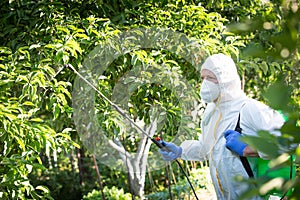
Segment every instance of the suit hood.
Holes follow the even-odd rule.
[[[241,88],[241,81],[237,71],[237,69],[235,64],[231,57],[228,56],[220,53],[221,54],[215,54],[208,57],[203,64],[201,69],[206,69],[211,71],[217,78],[220,89],[220,97],[219,102],[227,102],[225,101],[235,100],[245,95]]]

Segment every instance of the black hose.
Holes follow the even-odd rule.
[[[180,168],[182,172],[186,178],[193,192],[196,199],[197,200],[199,200],[196,193],[194,188],[188,177],[188,176],[182,166],[178,160],[175,160],[178,165]]]

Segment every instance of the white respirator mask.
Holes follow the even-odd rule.
[[[220,90],[218,84],[214,83],[210,81],[208,81],[204,79],[201,86],[200,95],[203,100],[207,103],[208,103],[212,102],[218,98],[220,94]]]

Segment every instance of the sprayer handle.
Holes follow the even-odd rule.
[[[158,137],[154,138],[156,139],[152,138],[153,143],[155,143],[158,147],[164,151],[169,152],[170,152],[170,150],[166,148],[165,149],[166,143],[162,140],[160,140],[162,139]]]

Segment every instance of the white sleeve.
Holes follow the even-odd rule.
[[[241,117],[241,126],[245,127],[245,131],[243,128],[243,133],[247,135],[253,135],[254,134],[250,132],[255,132],[255,136],[257,131],[263,130],[268,131],[272,134],[276,136],[280,136],[281,134],[279,130],[282,126],[284,123],[284,119],[281,115],[280,113],[261,103],[257,101],[250,101],[245,105],[241,111],[240,115]],[[248,134],[246,130],[249,130]]]
[[[201,150],[203,146],[202,144],[202,140],[184,140],[186,141],[182,142],[180,146],[181,146],[183,151],[182,152],[181,158],[185,160],[202,161],[206,159]]]
[[[261,130],[269,131],[272,134],[276,136],[281,136],[280,129],[284,123],[284,119],[280,113],[272,109],[264,104],[254,100],[251,101],[247,102],[246,104],[240,112],[242,133],[246,135],[255,136],[257,136],[257,132]],[[268,158],[263,153],[259,152],[258,152],[260,157],[263,158]]]

